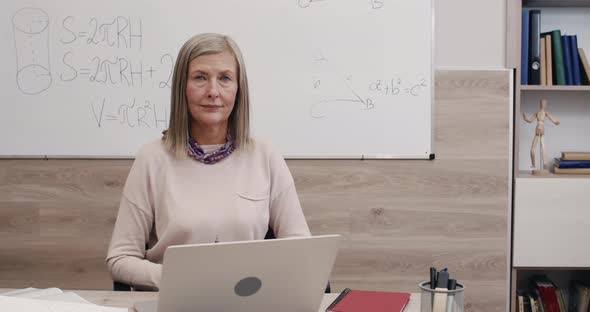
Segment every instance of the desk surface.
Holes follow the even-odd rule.
[[[122,308],[127,307],[130,311],[134,311],[132,308],[135,302],[148,301],[157,299],[157,292],[137,292],[115,291],[98,291],[76,290],[64,290],[64,292],[69,291],[73,291],[85,299],[93,303],[104,306],[118,307]],[[420,310],[419,294],[415,293],[412,293],[410,301],[404,312],[419,312]],[[333,293],[335,294],[325,294],[320,307],[319,312],[324,312],[327,307],[339,294]],[[7,292],[15,289],[4,289],[0,288],[0,293]]]

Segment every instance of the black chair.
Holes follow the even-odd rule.
[[[115,281],[113,281],[113,290],[116,291],[131,291],[131,287],[127,284],[121,282]]]
[[[124,283],[116,281],[114,281],[113,284],[113,290],[116,291],[131,291],[131,287],[128,285]],[[264,238],[265,239],[276,239],[276,237],[272,228],[270,226]],[[325,292],[326,293],[331,293],[331,287],[329,281],[326,287]]]

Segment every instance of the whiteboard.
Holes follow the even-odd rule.
[[[251,91],[251,122],[253,135],[268,138],[289,158],[428,158],[432,152],[433,54],[433,8],[431,0],[267,0],[166,1],[124,0],[83,1],[65,0],[39,1],[8,0],[1,3],[0,51],[2,95],[0,121],[0,155],[5,157],[22,156],[53,157],[132,157],[141,145],[160,136],[168,124],[171,75],[178,50],[189,37],[202,32],[225,33],[235,39],[244,54]]]

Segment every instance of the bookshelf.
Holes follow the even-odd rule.
[[[523,8],[537,9],[541,10],[541,33],[556,29],[567,35],[577,34],[579,47],[584,49],[586,57],[590,57],[590,0],[519,0],[507,2],[507,30],[506,59],[508,68],[515,68],[513,164],[512,245],[510,304],[511,311],[516,311],[516,290],[527,286],[531,277],[543,273],[559,287],[567,287],[572,280],[590,281],[590,249],[586,239],[590,237],[590,174],[573,175],[567,174],[532,175],[530,165],[530,151],[536,123],[528,124],[523,121],[522,112],[530,116],[538,110],[540,98],[548,101],[547,111],[560,122],[559,127],[545,119],[545,140],[547,155],[546,163],[552,164],[554,158],[560,157],[560,152],[572,150],[590,151],[590,85],[573,86],[555,85],[521,85],[521,22]],[[537,144],[536,161],[540,160],[539,144]]]
[[[523,6],[530,7],[589,7],[588,0],[524,0],[522,2]]]
[[[552,86],[530,85],[523,85],[525,86],[521,86],[521,91],[586,91],[586,92],[590,91],[590,86]],[[590,94],[586,95],[590,97]]]
[[[557,174],[553,174],[546,176],[536,176],[531,174],[530,171],[521,171],[519,174],[519,179],[573,179],[571,180],[579,179],[590,179],[590,174],[579,174],[573,175]]]

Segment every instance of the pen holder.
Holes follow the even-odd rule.
[[[457,283],[455,290],[439,289],[430,289],[430,281],[424,281],[419,284],[421,294],[420,305],[420,312],[464,312],[464,288],[462,284]]]

